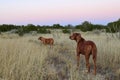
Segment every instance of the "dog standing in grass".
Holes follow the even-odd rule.
[[[84,55],[85,57],[86,63],[86,67],[88,70],[88,74],[90,71],[90,66],[89,61],[90,55],[92,55],[94,66],[94,75],[96,75],[96,66],[97,52],[97,48],[94,42],[92,41],[86,41],[83,37],[82,38],[80,33],[79,33],[74,33],[69,37],[71,40],[75,40],[77,42],[77,46],[76,50],[77,54],[77,68],[79,68],[80,54]]]
[[[47,45],[47,44],[51,46],[54,44],[54,39],[53,38],[49,38],[39,37],[38,40],[41,40],[43,44]]]

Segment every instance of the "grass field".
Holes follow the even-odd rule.
[[[76,71],[76,42],[69,39],[69,34],[55,33],[51,33],[53,34],[39,34],[32,36],[34,35],[27,34],[22,37],[20,37],[16,34],[1,34],[0,37],[0,80],[120,80],[120,40],[117,40],[113,38],[109,39],[106,37],[104,33],[102,33],[99,35],[94,34],[90,33],[81,33],[83,37],[87,40],[93,40],[96,44],[98,49],[97,62],[97,75],[95,76],[92,74],[93,68],[92,58],[90,58],[91,70],[90,74],[86,73],[85,61],[84,56],[81,55],[80,62],[80,69]],[[52,49],[50,46],[43,45],[38,39],[39,36],[49,37],[53,37],[55,39],[55,43]]]

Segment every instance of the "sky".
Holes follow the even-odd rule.
[[[0,24],[7,24],[24,25],[30,24],[39,25],[50,25],[55,24],[68,25],[66,24],[76,25],[80,24],[85,21],[88,21],[94,24],[100,24],[105,25],[110,22],[118,20],[120,17],[120,0],[0,0]]]

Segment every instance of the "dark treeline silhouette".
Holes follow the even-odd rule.
[[[46,25],[42,25],[44,26],[30,24],[26,25],[18,25],[8,24],[4,24],[0,25],[0,32],[4,32],[14,30],[12,29],[17,30],[14,32],[18,33],[22,33],[20,32],[25,33],[29,33],[31,31],[36,31],[38,33],[50,33],[50,30],[48,29],[63,29],[63,33],[69,33],[71,32],[67,29],[79,29],[84,32],[88,31],[92,31],[97,29],[98,30],[105,29],[107,33],[108,32],[114,32],[112,33],[119,31],[120,31],[120,18],[119,20],[112,22],[108,23],[107,25],[93,24],[87,21],[85,21],[82,23],[78,25],[74,26],[70,25],[70,24],[63,26],[59,24],[53,24],[52,26]]]
[[[108,23],[107,25],[106,32],[110,32],[115,33],[116,32],[120,32],[120,18],[119,20],[112,22]]]
[[[103,25],[93,24],[87,21],[84,21],[82,24],[78,25],[75,26],[76,29],[81,29],[81,31],[86,32],[87,31],[91,31],[96,29],[101,30],[102,29],[106,29],[107,26]]]

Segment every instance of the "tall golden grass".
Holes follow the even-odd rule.
[[[111,39],[106,38],[105,34],[103,33],[102,33],[99,35],[88,33],[81,33],[83,37],[87,40],[93,40],[96,44],[98,49],[97,62],[97,74],[95,77],[92,73],[93,67],[92,59],[90,59],[91,67],[91,73],[89,74],[86,73],[85,65],[85,61],[84,56],[81,55],[80,64],[80,69],[78,70],[76,70],[76,42],[69,39],[69,34],[55,33],[51,33],[53,34],[38,34],[35,36],[29,35],[25,35],[22,37],[17,36],[17,34],[12,35],[14,34],[6,35],[7,34],[0,35],[0,80],[119,80],[120,78],[120,42],[119,40]],[[53,47],[51,49],[49,45],[43,45],[38,39],[39,36],[49,37],[53,37],[55,39],[55,43]]]

